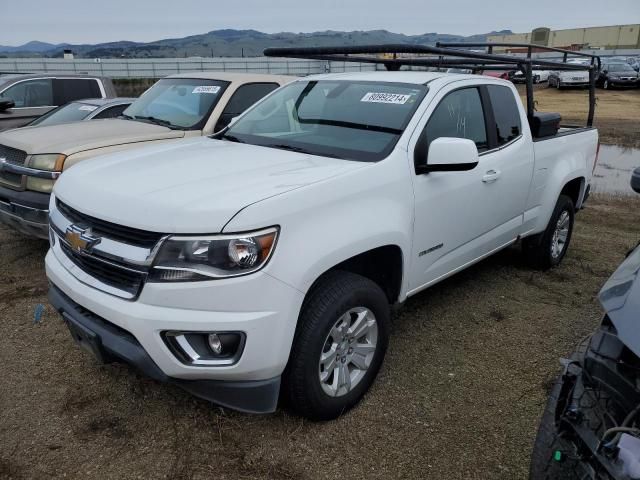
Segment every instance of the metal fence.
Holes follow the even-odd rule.
[[[0,59],[0,72],[39,73],[55,72],[60,73],[86,73],[115,78],[159,78],[173,74],[189,72],[223,71],[227,72],[279,74],[301,76],[323,73],[334,72],[369,71],[375,70],[375,65],[346,62],[331,62],[315,60],[281,59],[276,58],[256,57],[254,58],[195,58],[151,59],[76,59],[70,60],[38,58],[30,58]]]
[[[261,57],[239,58],[207,58],[193,57],[189,58],[141,59],[73,59],[29,58],[0,58],[0,73],[16,73],[87,73],[114,78],[159,78],[176,73],[214,71],[282,74],[300,76],[323,73],[337,73],[359,71],[371,71],[384,68],[378,65],[343,62],[295,59],[285,59]],[[583,52],[599,55],[603,57],[616,56],[640,56],[640,50],[586,50]],[[558,56],[551,53],[534,54],[534,56],[551,58]],[[415,67],[416,71],[424,68]]]

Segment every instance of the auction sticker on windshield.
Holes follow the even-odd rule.
[[[192,93],[195,94],[217,94],[220,90],[221,86],[198,86],[193,89]]]
[[[411,95],[390,93],[381,93],[369,92],[362,97],[361,102],[376,103],[401,104],[405,104],[411,97]]]

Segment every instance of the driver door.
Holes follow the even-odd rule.
[[[496,136],[486,127],[495,123],[488,93],[483,87],[470,86],[451,91],[435,99],[436,105],[420,135],[415,148],[416,162],[425,156],[428,164],[428,149],[430,142],[440,137],[466,138],[474,141],[479,152],[479,163],[474,169],[466,171],[441,171],[414,175],[415,215],[412,253],[413,257],[410,290],[417,291],[460,270],[480,258],[502,247],[516,239],[522,222],[522,215],[529,185],[531,170],[522,166],[533,162],[532,154],[520,132],[511,147],[495,148]],[[517,144],[514,150],[508,150]]]

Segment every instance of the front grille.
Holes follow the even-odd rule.
[[[13,187],[22,187],[22,176],[18,174],[0,171],[0,183],[8,184]]]
[[[82,213],[56,199],[56,205],[59,211],[71,222],[86,227],[91,227],[93,233],[98,235],[107,237],[114,240],[137,246],[148,248],[154,247],[164,234],[156,232],[152,232],[124,226],[105,221]]]
[[[97,259],[88,255],[84,255],[74,251],[62,240],[60,244],[62,250],[69,259],[76,265],[85,272],[105,284],[137,296],[146,277],[146,273],[142,271],[135,271],[109,263]]]
[[[7,163],[18,165],[24,165],[27,155],[25,151],[20,150],[10,147],[4,145],[0,145],[0,158],[4,158]]]

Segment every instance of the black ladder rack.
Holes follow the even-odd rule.
[[[278,57],[379,64],[384,66],[388,71],[397,71],[403,66],[418,66],[438,68],[455,68],[468,69],[475,72],[483,70],[506,70],[519,69],[524,73],[526,82],[527,114],[530,122],[533,118],[535,109],[533,94],[533,69],[550,69],[558,71],[589,71],[589,111],[586,126],[592,127],[595,108],[595,82],[601,63],[599,56],[578,52],[530,44],[512,43],[444,43],[438,42],[436,46],[418,45],[391,44],[335,47],[268,48],[263,51],[266,57]],[[522,56],[493,53],[494,47],[505,47],[526,49],[526,54]],[[540,52],[563,53],[562,61],[534,58],[531,54]],[[588,59],[589,63],[569,63],[568,60],[577,58]],[[487,52],[476,52],[464,48],[485,47]],[[393,58],[381,58],[380,54],[392,54]]]

